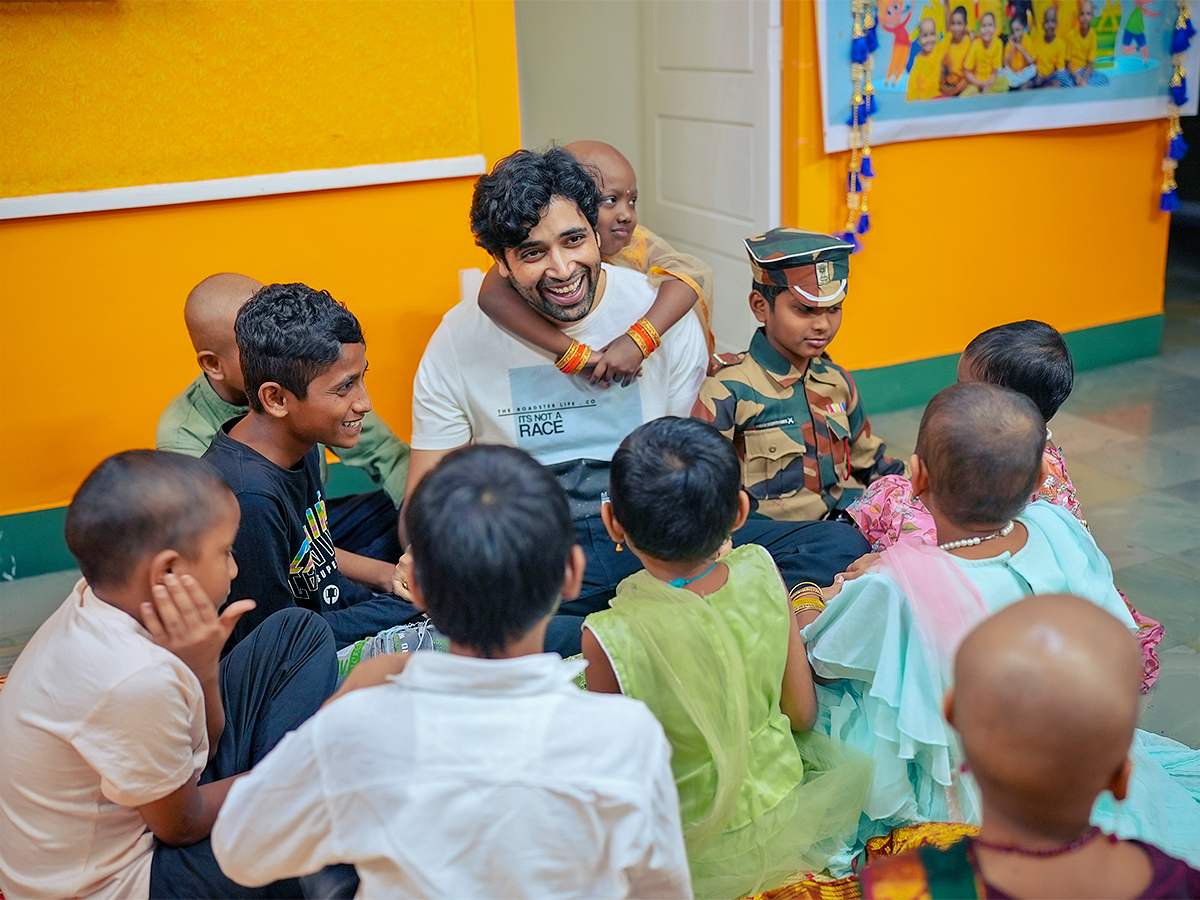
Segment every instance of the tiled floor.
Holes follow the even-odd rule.
[[[1070,473],[1098,544],[1110,558],[1116,582],[1139,610],[1163,623],[1167,635],[1160,645],[1161,678],[1143,701],[1142,726],[1200,749],[1200,261],[1200,252],[1173,242],[1167,285],[1166,326],[1161,356],[1079,374],[1071,397],[1051,423],[1055,440],[1064,448]],[[65,572],[0,584],[0,674],[6,673],[30,635],[68,592],[77,573]],[[916,408],[872,417],[874,430],[887,438],[891,455],[911,454],[922,409]]]

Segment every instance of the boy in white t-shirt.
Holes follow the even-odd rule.
[[[233,781],[316,709],[334,685],[334,636],[314,613],[293,609],[268,618],[222,662],[219,654],[235,623],[255,602],[241,598],[217,616],[237,569],[230,553],[241,515],[231,489],[206,462],[174,453],[136,449],[108,458],[87,477],[67,510],[65,539],[85,578],[35,635],[16,662],[0,698],[0,887],[6,896],[27,898],[248,897],[298,896],[296,882],[250,891],[228,880],[213,859],[207,835]]]
[[[581,586],[585,554],[575,542],[566,494],[551,474],[518,448],[479,445],[452,452],[424,478],[404,508],[414,567],[408,584],[413,600],[450,640],[450,652],[378,656],[359,665],[329,704],[281,744],[231,791],[213,832],[213,848],[226,873],[245,884],[308,874],[336,862],[356,865],[359,897],[691,897],[676,794],[663,729],[642,703],[624,697],[583,693],[573,681],[584,666],[542,651],[547,626],[561,599],[575,597]]]

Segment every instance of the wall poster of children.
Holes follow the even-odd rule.
[[[974,134],[1020,131],[1166,118],[1174,69],[1170,48],[1181,5],[1176,0],[879,0],[873,5],[879,46],[874,54],[871,74],[877,111],[871,118],[870,144]],[[854,25],[852,4],[846,0],[818,2],[818,30],[826,153],[848,150],[852,84],[850,51]],[[1200,41],[1193,41],[1183,65],[1194,81],[1179,114],[1197,114],[1196,73],[1200,72]]]

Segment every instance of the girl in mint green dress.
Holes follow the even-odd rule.
[[[610,609],[588,616],[582,638],[589,691],[618,692],[643,701],[659,719],[673,747],[672,761],[696,897],[738,897],[778,886],[795,873],[824,870],[832,858],[844,859],[855,834],[870,772],[869,763],[810,730],[817,714],[812,676],[784,585],[767,551],[750,544],[720,556],[724,543],[749,514],[749,496],[740,489],[740,464],[732,445],[710,425],[691,419],[665,418],[642,425],[622,443],[611,465],[611,504],[601,509],[610,536],[641,560],[646,568],[621,582]]]
[[[899,826],[926,821],[981,822],[980,798],[971,777],[962,773],[963,754],[956,735],[942,716],[942,699],[950,684],[954,652],[969,630],[989,615],[1029,595],[1070,593],[1104,608],[1133,633],[1138,628],[1113,584],[1110,566],[1081,521],[1059,505],[1027,498],[1045,476],[1042,452],[1046,433],[1044,419],[1029,397],[988,383],[959,383],[935,395],[923,415],[912,470],[912,489],[934,518],[936,547],[910,534],[889,547],[865,573],[827,592],[827,608],[802,631],[814,671],[824,681],[817,689],[820,714],[815,727],[872,756],[876,767],[865,806],[859,844]],[[1200,752],[1162,736],[1138,730],[1130,753],[1134,766],[1128,794],[1122,802],[1103,792],[1092,811],[1091,822],[1122,839],[1139,839],[1200,867]]]

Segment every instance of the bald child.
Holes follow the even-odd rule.
[[[983,815],[979,834],[941,850],[925,848],[871,864],[862,877],[865,898],[940,896],[1090,898],[1167,898],[1200,896],[1200,872],[1144,842],[1115,840],[1088,823],[1096,798],[1105,790],[1124,800],[1133,766],[1129,755],[1137,720],[1141,667],[1138,646],[1123,623],[1089,601],[1069,594],[1030,597],[1003,609],[976,627],[962,643],[955,658],[955,686],[946,694],[945,715],[959,733],[968,767],[980,787]]]
[[[557,328],[540,318],[510,285],[502,259],[487,273],[478,298],[480,308],[501,327],[555,355],[560,371],[585,377],[593,383],[615,383],[627,387],[637,375],[644,360],[657,348],[662,334],[694,308],[702,323],[710,354],[714,347],[711,327],[712,269],[695,257],[675,251],[666,241],[639,225],[636,206],[638,198],[637,176],[628,159],[610,144],[597,141],[577,141],[562,148],[577,158],[594,180],[599,193],[597,230],[587,238],[598,242],[603,262],[644,273],[658,294],[644,318],[603,348],[579,345]]]
[[[220,425],[249,412],[233,325],[239,310],[264,284],[244,274],[220,273],[205,278],[190,291],[184,306],[184,319],[201,371],[193,382],[167,405],[160,417],[155,436],[155,448],[199,457],[207,450]],[[410,450],[374,411],[365,415],[359,442],[355,447],[333,449],[342,462],[364,471],[381,490],[330,500],[328,508],[334,542],[345,550],[393,562],[399,557],[398,510],[404,496]],[[324,451],[321,455],[321,480],[328,480]]]

